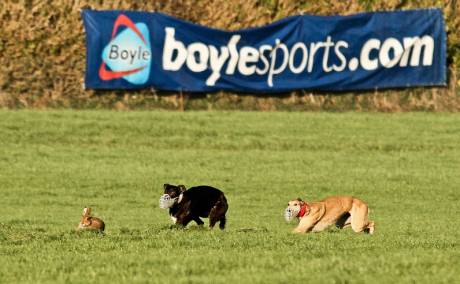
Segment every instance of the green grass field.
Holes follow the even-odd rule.
[[[334,113],[154,112],[69,111],[0,111],[0,283],[28,282],[127,283],[140,282],[163,283],[410,283],[452,283],[460,281],[460,114],[411,113],[397,114]],[[372,236],[334,228],[322,233],[295,235],[290,232],[295,224],[284,223],[283,211],[289,199],[299,197],[314,201],[333,194],[350,194],[364,199],[371,206],[371,219],[376,222],[376,233]],[[184,230],[170,228],[171,222],[166,211],[157,207],[164,183],[192,185],[208,184],[222,189],[230,202],[226,231],[202,229],[193,224]],[[78,234],[74,232],[84,205],[92,206],[94,214],[106,222],[106,236],[90,233]]]

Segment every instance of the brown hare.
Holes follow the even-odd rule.
[[[82,214],[80,222],[77,228],[78,231],[85,230],[93,230],[103,232],[105,228],[105,224],[101,219],[94,217],[90,217],[91,209],[92,208],[86,207],[83,210],[83,214]]]

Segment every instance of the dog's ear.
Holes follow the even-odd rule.
[[[298,199],[297,197],[297,201],[303,202],[301,201],[303,200],[299,197]]]
[[[185,192],[186,191],[186,187],[183,185],[178,185],[179,188],[181,193]]]
[[[164,184],[164,190],[166,190],[169,185],[170,184]]]

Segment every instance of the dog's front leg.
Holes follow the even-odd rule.
[[[308,221],[302,222],[304,220],[301,220],[298,225],[293,231],[295,233],[306,233],[313,227],[313,223]],[[304,219],[306,218],[301,218]]]
[[[184,227],[186,227],[191,220],[192,222],[192,216],[189,214],[185,214],[178,216],[176,223],[178,225]]]
[[[315,212],[316,213],[311,213],[307,216],[304,217],[300,219],[298,226],[292,231],[295,233],[306,233],[311,230],[318,220],[318,216],[319,214]]]
[[[176,226],[185,227],[192,219],[192,217],[190,211],[190,204],[185,202],[175,215],[176,219],[176,223],[175,221]]]

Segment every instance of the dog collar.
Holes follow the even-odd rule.
[[[298,218],[302,218],[304,216],[309,213],[310,209],[307,203],[304,203],[301,207],[300,211],[297,216]]]

